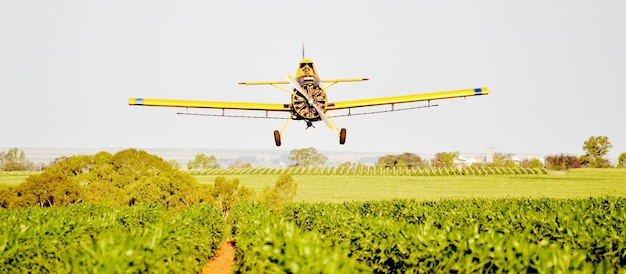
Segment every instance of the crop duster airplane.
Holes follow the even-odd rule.
[[[274,137],[276,146],[281,146],[281,136],[290,120],[305,120],[307,128],[312,127],[314,122],[322,121],[326,126],[337,131],[340,145],[346,142],[346,128],[338,129],[329,112],[340,110],[348,110],[347,114],[339,115],[334,117],[368,114],[403,110],[435,106],[430,104],[430,101],[444,99],[484,95],[490,93],[486,87],[478,88],[387,97],[335,102],[328,102],[327,90],[336,84],[342,82],[356,82],[369,80],[366,78],[338,79],[321,79],[316,71],[313,61],[305,58],[303,49],[303,58],[299,63],[295,77],[287,76],[287,81],[249,82],[239,82],[243,85],[270,85],[290,94],[292,103],[283,103],[225,102],[138,98],[130,98],[127,103],[132,106],[145,106],[168,107],[221,109],[223,114],[204,114],[182,113],[177,114],[253,118],[264,118],[277,119],[277,117],[268,116],[268,112],[283,112],[291,114],[281,131],[275,130]],[[265,116],[244,116],[226,115],[224,110],[241,110],[266,111]],[[351,114],[350,109],[376,106],[387,105],[392,106],[388,110]],[[395,109],[395,104],[418,102],[427,101],[428,105],[424,106]],[[279,85],[290,85],[291,89],[286,88]]]

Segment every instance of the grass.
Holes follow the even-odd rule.
[[[0,184],[10,185],[11,186],[20,184],[26,180],[29,176],[33,174],[37,174],[39,172],[19,171],[14,171],[10,172],[4,171],[0,171]]]
[[[564,173],[553,173],[546,175],[498,175],[476,176],[374,176],[334,175],[293,175],[294,179],[298,185],[298,190],[294,201],[313,202],[333,202],[399,199],[437,200],[444,199],[473,198],[508,198],[513,197],[536,198],[580,198],[613,196],[626,197],[626,169],[575,169]],[[259,193],[267,186],[273,186],[278,178],[277,174],[241,174],[223,176],[229,179],[239,178],[241,185],[248,187]],[[32,173],[24,172],[0,172],[0,184],[16,185],[22,182]],[[218,175],[194,175],[199,183],[212,184]]]
[[[294,175],[294,181],[299,184],[295,201],[312,202],[333,202],[399,199],[436,200],[445,199],[472,198],[509,198],[513,197],[536,198],[580,198],[613,196],[626,197],[626,169],[577,169],[566,172],[544,175],[500,175],[478,176],[358,176],[324,175]],[[229,179],[239,178],[241,185],[254,189],[258,194],[265,186],[273,186],[279,175],[230,175],[225,177]],[[193,176],[200,182],[212,184],[216,176],[212,175]]]

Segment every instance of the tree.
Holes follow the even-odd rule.
[[[215,156],[214,155],[208,156],[204,154],[197,154],[194,160],[189,162],[188,165],[188,169],[216,169],[220,168],[220,166]]]
[[[583,143],[583,150],[587,153],[581,157],[581,162],[585,165],[594,168],[599,168],[610,167],[610,162],[604,158],[612,147],[612,145],[607,136],[593,136]]]
[[[626,167],[626,152],[620,154],[618,159],[618,163],[617,167],[623,168]]]
[[[43,207],[64,206],[82,201],[81,195],[82,189],[75,177],[70,176],[58,167],[57,166],[45,170],[40,174],[29,176],[24,183],[20,184],[16,189],[18,198],[17,205],[24,206],[36,206]]]
[[[540,160],[536,158],[531,158],[533,159],[525,159],[521,161],[520,162],[520,167],[529,168],[541,168],[543,165]]]
[[[113,155],[107,152],[101,152],[94,155],[81,155],[57,159],[54,164],[41,173],[29,177],[25,182],[16,188],[17,195],[16,204],[24,206],[54,206],[65,205],[84,201],[98,204],[119,205],[131,205],[139,203],[147,203],[158,204],[171,208],[181,209],[201,201],[212,201],[206,198],[206,189],[198,187],[197,183],[191,175],[172,168],[171,164],[156,156],[141,150],[128,149],[117,152]]]
[[[458,159],[459,153],[460,152],[440,152],[435,154],[435,156],[431,161],[433,166],[438,167],[453,167],[454,165],[454,160]]]
[[[296,162],[296,165],[307,168],[311,166],[315,166],[324,165],[328,159],[324,154],[318,153],[316,149],[312,147],[308,148],[300,149],[295,149],[290,152],[289,160]]]
[[[5,152],[0,152],[0,170],[9,171],[22,171],[32,169],[33,163],[29,162],[26,158],[24,151],[21,151],[17,148],[12,148]]]
[[[234,206],[238,203],[251,200],[253,195],[253,191],[243,186],[239,187],[239,180],[237,179],[227,181],[224,176],[220,176],[215,178],[213,190],[213,196],[216,203],[217,208],[222,212],[222,216],[226,219]]]
[[[172,168],[172,169],[176,170],[180,170],[181,166],[179,162],[175,160],[172,160],[168,161],[168,162]]]
[[[128,192],[131,199],[130,204],[135,204],[148,203],[157,204],[164,207],[182,210],[198,202],[193,194],[196,189],[194,187],[196,183],[195,179],[189,174],[181,172],[162,172],[155,176],[148,177],[144,177],[130,188]]]
[[[245,162],[239,159],[229,164],[229,168],[232,169],[236,169],[251,168],[252,166],[250,162]]]
[[[545,168],[553,170],[565,170],[573,168],[579,168],[582,166],[579,158],[575,156],[569,155],[559,154],[561,155],[550,155],[545,158]]]
[[[424,165],[424,162],[421,157],[413,153],[406,152],[401,154],[395,155],[386,155],[379,158],[377,165],[379,167],[384,167],[388,168],[392,167],[405,168],[413,168],[418,167]]]
[[[487,166],[498,167],[515,167],[515,163],[512,159],[514,154],[510,153],[500,153],[496,152],[493,156],[493,162],[487,165]]]
[[[278,210],[282,209],[286,205],[292,201],[296,194],[297,189],[297,185],[290,174],[281,174],[276,182],[275,186],[271,189],[269,186],[264,189],[262,193],[260,198],[261,202],[268,203],[273,209]]]
[[[14,206],[16,198],[17,198],[16,194],[13,188],[3,184],[0,184],[0,208],[11,208]]]

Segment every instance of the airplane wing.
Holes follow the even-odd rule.
[[[449,91],[428,93],[389,97],[376,98],[329,103],[326,109],[329,110],[336,110],[362,107],[397,104],[402,103],[406,103],[455,98],[472,96],[487,95],[489,92],[487,87],[480,88]]]
[[[349,82],[354,82],[365,81],[370,80],[367,78],[349,78],[345,79],[322,79],[321,82],[324,83],[330,83]],[[262,82],[239,82],[240,85],[277,85],[282,84],[286,85],[291,84],[287,81],[266,81]]]
[[[227,109],[246,110],[284,111],[289,112],[291,109],[289,104],[256,103],[236,102],[227,102],[205,101],[178,100],[162,99],[132,98],[130,98],[127,103],[132,106],[145,106],[168,107],[193,108]]]

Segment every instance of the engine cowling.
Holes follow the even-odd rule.
[[[296,115],[298,119],[312,120],[316,121],[321,119],[315,108],[313,104],[317,105],[321,110],[326,111],[327,101],[327,96],[324,90],[317,84],[313,82],[304,82],[301,87],[303,91],[307,93],[312,102],[307,101],[299,92],[294,89],[294,92],[292,96],[292,104],[294,115]]]

